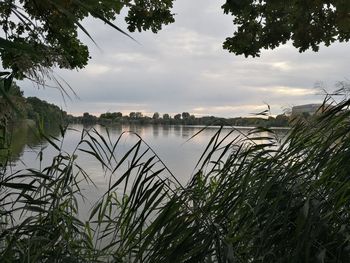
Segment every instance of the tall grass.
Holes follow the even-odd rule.
[[[123,156],[116,155],[122,135],[114,141],[109,135],[105,138],[93,130],[83,132],[80,142],[72,153],[64,152],[59,141],[54,138],[46,137],[50,144],[57,149],[58,153],[49,166],[37,170],[28,168],[11,175],[4,167],[0,178],[1,225],[0,242],[0,262],[322,262],[350,262],[350,231],[349,216],[350,194],[350,100],[345,100],[330,107],[323,113],[306,122],[298,118],[284,141],[277,141],[272,130],[256,129],[251,132],[253,139],[242,137],[231,139],[219,129],[209,142],[196,167],[196,171],[187,185],[181,185],[142,138]],[[79,201],[83,194],[80,187],[82,179],[92,184],[90,177],[77,162],[81,154],[91,155],[100,163],[109,179],[109,188],[91,208],[89,218],[83,220],[79,215]],[[269,136],[256,137],[263,132]],[[62,129],[63,138],[66,130]]]

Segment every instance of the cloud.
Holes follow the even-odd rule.
[[[106,65],[98,64],[91,64],[86,67],[86,68],[82,70],[82,73],[84,73],[89,76],[100,77],[103,75],[119,72],[123,71],[121,67],[114,67]]]
[[[193,107],[192,112],[197,116],[207,116],[212,115],[221,116],[232,117],[237,116],[243,112],[245,116],[246,116],[260,112],[264,111],[265,110],[269,108],[266,104],[254,105],[245,104],[243,105],[222,105],[206,107],[203,106],[194,108]]]
[[[275,62],[271,64],[273,65],[272,66],[277,69],[284,71],[287,71],[291,69],[292,68],[291,65],[288,64],[288,62]]]
[[[266,88],[263,87],[259,89],[260,91],[270,93],[270,95],[279,96],[290,96],[288,97],[301,96],[314,95],[316,94],[316,90],[312,89],[302,88],[288,87],[278,86],[275,86]]]
[[[117,52],[112,55],[112,58],[121,63],[142,63],[146,62],[151,63],[155,60],[151,57],[141,53],[133,52]]]
[[[63,106],[70,112],[76,114],[87,111],[99,113],[106,111],[133,111],[169,113],[175,113],[187,111],[192,113],[222,116],[245,115],[257,111],[267,103],[271,105],[277,115],[283,108],[295,105],[322,101],[323,97],[315,94],[315,83],[321,81],[325,86],[332,87],[336,81],[343,80],[349,77],[348,64],[350,57],[350,45],[337,43],[327,47],[323,47],[316,53],[309,51],[301,54],[289,43],[273,50],[264,50],[259,58],[247,58],[233,55],[222,49],[222,43],[226,37],[231,36],[234,29],[231,16],[223,14],[220,3],[209,0],[177,0],[175,4],[176,22],[156,34],[149,32],[131,34],[140,44],[126,37],[104,24],[93,19],[88,19],[83,23],[99,46],[94,45],[84,34],[80,34],[83,41],[89,44],[91,59],[89,65],[86,69],[78,71],[56,70],[79,94],[80,100],[68,101],[66,107],[58,90],[37,90],[28,82],[20,82],[27,96],[34,95]],[[126,26],[121,16],[114,22],[124,30]]]

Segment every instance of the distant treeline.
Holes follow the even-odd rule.
[[[284,127],[289,126],[289,117],[284,114],[278,115],[275,117],[260,118],[262,117],[248,117],[223,118],[211,116],[197,117],[187,112],[180,113],[173,116],[166,114],[161,115],[157,112],[153,113],[153,117],[144,116],[141,112],[132,112],[128,115],[124,115],[120,112],[111,112],[103,113],[98,117],[85,112],[82,116],[76,117],[69,115],[67,116],[68,122],[72,123],[95,124],[101,124],[105,125],[117,123],[124,124],[139,124],[174,125],[197,125],[240,126],[247,126],[278,127]]]
[[[161,115],[156,111],[152,117],[145,116],[140,112],[131,112],[127,115],[124,115],[120,112],[107,112],[102,114],[98,117],[86,112],[81,116],[75,116],[69,115],[57,106],[35,97],[23,98],[23,93],[18,86],[14,83],[6,99],[0,96],[0,123],[9,122],[14,122],[23,119],[31,119],[42,125],[49,126],[65,123],[100,124],[106,125],[118,123],[121,124],[136,124],[177,125],[197,125],[240,126],[254,127],[258,126],[267,127],[284,127],[289,126],[290,118],[284,114],[277,115],[276,117],[271,117],[261,118],[260,116],[254,117],[246,117],[224,118],[209,116],[197,117],[187,112],[180,113],[173,116],[166,113]]]
[[[36,97],[31,97],[25,98],[22,91],[20,89],[14,82],[9,91],[6,95],[6,97],[0,95],[0,125],[4,126],[8,123],[15,122],[25,119],[31,119],[38,123],[42,125],[48,126],[57,125],[68,121],[67,113],[55,105],[47,102]],[[0,85],[4,85],[0,81]]]

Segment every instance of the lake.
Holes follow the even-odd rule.
[[[179,180],[181,182],[186,183],[190,177],[196,164],[205,148],[214,134],[218,131],[219,127],[208,127],[203,130],[204,127],[196,126],[173,126],[115,125],[108,127],[109,135],[112,141],[116,141],[119,136],[124,132],[130,131],[139,135],[153,150]],[[20,143],[24,144],[22,147],[18,146],[16,150],[20,151],[17,155],[13,164],[12,168],[16,170],[26,168],[39,168],[39,163],[38,154],[42,149],[44,153],[43,165],[46,165],[50,163],[53,156],[57,155],[57,150],[45,141],[37,139],[32,134],[31,130],[26,131],[26,135],[19,133],[14,135],[12,139],[13,143],[18,143],[20,137]],[[107,138],[107,132],[105,127],[99,125],[89,126],[85,126],[78,124],[69,126],[63,141],[63,148],[67,153],[72,152],[79,142],[81,138],[81,131],[84,129],[89,130],[94,129],[102,135]],[[119,146],[125,150],[129,149],[136,143],[138,138],[133,134],[124,133]],[[96,169],[94,161],[85,155],[81,155],[84,159],[80,161],[84,164],[84,168],[88,171],[94,173]],[[244,127],[239,127],[232,134],[230,138],[247,135],[252,128]],[[273,129],[279,138],[283,138],[289,129]],[[58,130],[49,130],[47,133],[56,137],[60,138]],[[223,127],[222,136],[226,135],[233,128],[227,127]],[[202,132],[192,138],[190,138],[200,131]],[[19,132],[23,132],[22,128]]]
[[[76,124],[69,126],[63,140],[60,137],[59,131],[53,130],[47,132],[54,137],[60,138],[62,142],[56,140],[52,138],[65,152],[75,154],[77,158],[77,163],[87,172],[97,188],[83,183],[84,194],[89,200],[88,204],[84,204],[83,210],[86,215],[87,209],[107,189],[109,179],[104,172],[99,162],[90,155],[80,151],[74,152],[81,139],[82,130],[95,130],[105,138],[109,137],[112,142],[116,141],[122,133],[123,135],[119,141],[117,149],[115,153],[117,160],[120,160],[125,153],[140,139],[134,133],[138,134],[150,147],[157,155],[171,172],[181,185],[185,185],[190,179],[194,172],[195,167],[200,157],[213,135],[218,131],[219,127],[209,127],[203,130],[203,127],[193,126],[163,126],[119,125],[115,125],[108,127],[108,132],[105,127],[99,125],[87,126]],[[11,165],[12,171],[29,168],[38,168],[48,166],[52,162],[52,158],[57,155],[58,150],[48,143],[33,135],[33,129],[22,127],[19,132],[13,134],[12,140],[16,147],[17,154],[13,149],[15,157]],[[238,136],[242,138],[248,135],[251,128],[239,127],[230,134],[228,140],[233,139]],[[276,134],[279,138],[283,138],[289,129],[276,129]],[[224,136],[233,130],[228,127],[222,129],[222,136]],[[269,134],[258,134],[257,136],[266,136]],[[147,145],[143,144],[142,150],[146,149]],[[42,151],[42,160],[40,161],[40,152]]]

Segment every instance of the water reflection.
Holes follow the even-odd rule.
[[[153,137],[157,138],[159,135],[160,129],[159,125],[156,125],[152,127],[153,133]]]
[[[181,136],[182,132],[182,126],[177,125],[172,127],[174,128],[173,131],[174,129],[174,134],[177,136]]]
[[[88,126],[78,125],[71,125],[64,138],[63,149],[69,153],[73,152],[81,138],[81,131],[84,129],[94,129],[104,137],[110,136],[111,141],[114,143],[123,132],[131,131],[137,133],[157,154],[182,183],[187,183],[200,156],[213,135],[218,131],[218,127],[210,127],[201,131],[203,127],[193,126],[160,126],[124,125],[114,125],[106,127],[100,125]],[[13,144],[11,149],[12,155],[12,160],[17,163],[19,168],[38,167],[37,153],[43,146],[47,146],[44,152],[47,160],[46,164],[50,164],[50,159],[58,153],[52,146],[47,144],[28,128],[24,127],[16,130],[13,134]],[[100,167],[96,161],[77,152],[80,161],[84,168],[89,171],[94,175],[97,182],[102,180],[99,174]],[[132,134],[126,133],[123,137],[118,146],[121,150],[117,153],[121,156],[137,142],[138,138]],[[250,129],[243,129],[241,130],[232,132],[228,140],[232,139],[241,134],[247,135]],[[286,134],[287,130],[279,130],[275,133],[282,138]],[[233,129],[225,128],[221,130],[223,137]],[[59,136],[59,131],[52,130],[50,135]],[[196,136],[188,141],[192,136],[199,132],[202,131]],[[20,158],[24,165],[18,162]],[[268,134],[260,134],[260,136],[265,136]]]
[[[37,149],[40,145],[40,148],[47,145],[47,141],[41,136],[40,136],[35,124],[27,121],[21,121],[8,127],[9,132],[9,136],[8,140],[9,144],[5,149],[0,150],[0,167],[7,162],[12,166],[21,159],[25,151],[31,149]],[[60,129],[57,127],[46,127],[44,131],[45,134],[52,137],[59,138],[60,134]]]
[[[162,132],[162,136],[167,137],[168,137],[170,132],[171,132],[171,127],[173,126],[162,126],[162,130],[161,128]]]
[[[189,181],[194,172],[195,166],[208,143],[214,134],[218,131],[218,127],[211,127],[201,131],[203,127],[193,126],[158,126],[126,125],[115,125],[106,127],[101,125],[85,126],[76,124],[69,127],[63,140],[62,145],[64,151],[70,154],[75,154],[77,164],[84,169],[94,183],[98,188],[93,187],[90,185],[82,185],[83,193],[87,199],[81,205],[80,215],[87,216],[90,206],[108,189],[109,178],[115,181],[120,176],[119,171],[110,176],[106,175],[97,159],[81,151],[75,151],[78,144],[81,139],[81,131],[85,129],[89,130],[93,129],[106,138],[109,136],[112,143],[116,142],[122,133],[129,131],[139,134],[145,142],[149,145],[182,185],[186,185]],[[41,167],[46,167],[52,163],[52,158],[58,154],[57,149],[48,144],[33,133],[33,129],[31,129],[26,126],[22,126],[13,132],[12,159],[15,164],[14,170],[19,170],[25,168],[39,168],[38,152],[43,149],[43,158]],[[139,139],[139,138],[131,133],[126,133],[119,142],[115,154],[116,160],[120,160],[125,154]],[[228,140],[232,140],[239,135],[248,135],[249,129],[238,130],[233,131]],[[49,132],[52,136],[59,137],[59,130],[53,130]],[[222,136],[227,135],[233,129],[225,128],[222,131]],[[281,130],[275,133],[282,137],[286,134],[287,130]],[[187,140],[200,131],[199,134],[190,140]],[[144,144],[140,152],[147,147]],[[267,134],[259,134],[262,136]]]

